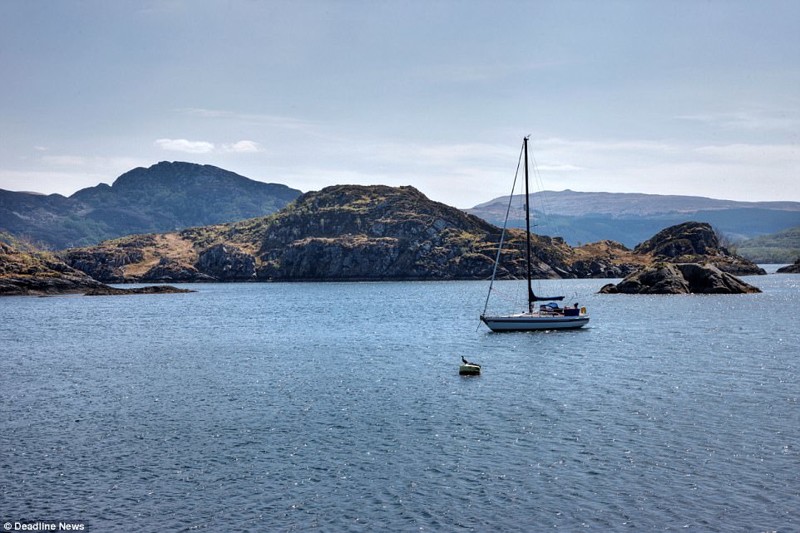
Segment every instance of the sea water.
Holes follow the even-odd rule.
[[[0,298],[0,522],[11,525],[69,522],[83,525],[85,531],[572,531],[800,531],[800,275],[769,275],[745,279],[763,289],[762,294],[734,296],[635,296],[595,294],[607,279],[560,282],[591,314],[590,326],[578,331],[491,334],[478,320],[489,284],[482,282],[199,284],[191,294],[94,297]],[[458,376],[461,356],[482,365],[481,376]],[[525,292],[518,282],[499,282],[499,295]]]

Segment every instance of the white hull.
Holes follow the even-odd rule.
[[[481,320],[493,331],[531,331],[565,329],[577,329],[586,325],[590,320],[587,315],[571,316],[545,316],[534,314],[523,313],[521,314],[498,316],[480,316]]]

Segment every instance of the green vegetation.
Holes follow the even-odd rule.
[[[768,263],[781,264],[794,262],[800,255],[800,227],[795,227],[780,232],[742,241],[735,246],[738,254],[756,263]]]

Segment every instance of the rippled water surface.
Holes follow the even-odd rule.
[[[610,531],[800,531],[800,275],[770,275],[747,279],[765,291],[759,295],[650,297],[595,294],[605,280],[567,281],[567,293],[578,293],[593,317],[588,329],[573,332],[492,334],[478,323],[487,283],[198,284],[193,294],[104,297],[0,298],[0,517],[1,521],[83,520],[90,531],[370,531],[540,531],[548,529]],[[460,377],[457,373],[461,355],[484,365],[481,377]],[[515,283],[500,283],[501,292],[518,293]]]

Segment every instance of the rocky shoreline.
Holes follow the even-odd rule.
[[[135,235],[103,242],[97,246],[71,249],[55,253],[29,251],[26,258],[6,244],[0,260],[0,294],[54,294],[65,293],[124,294],[106,284],[277,281],[368,281],[479,280],[491,278],[502,230],[485,221],[444,204],[434,202],[412,187],[362,186],[336,186],[306,194],[276,214],[229,224],[198,227],[170,233]],[[658,264],[704,264],[730,275],[766,274],[764,270],[724,248],[708,223],[690,222],[664,229],[632,250],[614,241],[603,241],[572,248],[559,237],[532,235],[533,277],[544,279],[573,278],[617,278],[629,276]],[[525,277],[525,233],[517,229],[506,230],[497,279],[519,279]]]
[[[92,278],[83,272],[73,269],[51,254],[44,252],[20,250],[4,242],[0,242],[0,296],[48,296],[74,294],[97,295],[148,294],[182,293],[194,291],[164,285],[125,289],[113,288]]]

